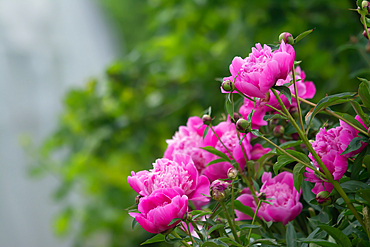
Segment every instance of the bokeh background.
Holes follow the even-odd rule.
[[[223,112],[224,96],[220,94],[218,78],[229,75],[228,66],[235,55],[246,57],[255,43],[275,44],[281,32],[287,31],[296,36],[307,29],[316,28],[314,32],[295,46],[297,60],[302,60],[301,67],[306,71],[307,79],[314,81],[317,87],[316,102],[325,95],[346,91],[356,91],[358,84],[357,76],[369,77],[370,58],[366,40],[360,35],[362,28],[358,14],[347,9],[355,7],[355,1],[343,0],[259,0],[253,1],[183,0],[0,0],[0,158],[0,246],[13,247],[86,246],[103,247],[137,246],[151,236],[139,227],[131,230],[131,220],[125,209],[134,203],[135,194],[128,185],[126,179],[130,172],[149,168],[154,160],[161,157],[166,147],[165,139],[170,139],[180,124],[184,125],[189,116],[200,115],[211,105],[217,117]]]

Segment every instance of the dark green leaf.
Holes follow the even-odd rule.
[[[361,148],[362,146],[361,139],[360,137],[356,137],[352,139],[351,142],[350,142],[345,150],[345,151],[342,152],[341,155],[347,154],[353,151],[355,151]]]
[[[238,243],[234,240],[230,238],[226,237],[219,237],[221,238],[216,239],[224,243],[228,243],[233,245],[231,246],[244,247]]]
[[[138,223],[135,218],[134,218],[132,222],[132,228],[133,230]]]
[[[283,149],[285,149],[300,145],[304,142],[302,140],[298,140],[296,141],[288,141],[284,143],[283,143],[280,145],[278,146],[281,147]]]
[[[208,230],[207,236],[208,235],[209,235],[214,231],[218,229],[223,228],[226,226],[222,224],[218,224],[213,226]]]
[[[348,114],[345,113],[335,112],[337,114],[344,118],[344,119],[348,121],[359,128],[365,131],[367,131],[367,129],[358,121],[352,116]]]
[[[214,160],[210,162],[206,165],[206,167],[211,165],[214,164],[222,162],[226,162],[225,161],[224,159],[217,159],[215,160]]]
[[[369,153],[370,149],[369,146],[363,150],[356,158],[352,166],[351,176],[351,180],[357,180],[359,179],[359,175],[362,168],[362,164],[365,156]]]
[[[294,159],[289,156],[285,155],[280,155],[277,160],[277,162],[273,165],[273,169],[276,175],[277,173],[278,175],[278,172],[281,168],[290,163],[295,162],[297,162]]]
[[[226,109],[232,120],[233,118],[234,120],[234,106],[232,101],[228,100],[226,100]]]
[[[254,229],[262,227],[259,225],[245,224],[243,224],[239,226],[240,228],[240,230],[249,229]]]
[[[340,230],[336,228],[326,225],[319,225],[318,227],[326,232],[333,237],[339,246],[346,247],[351,246],[351,242],[347,236]]]
[[[203,136],[203,142],[208,132],[210,127],[208,125],[204,131]]]
[[[167,226],[169,226],[177,222],[178,221],[182,221],[182,219],[178,218],[176,218],[172,220],[171,221]]]
[[[298,65],[303,61],[294,61],[294,66]]]
[[[366,126],[370,126],[369,117],[368,115],[364,113],[362,108],[358,102],[351,100],[349,101],[356,113],[361,119]]]
[[[275,119],[287,119],[287,118],[279,114],[271,114],[269,115],[265,115],[263,118],[264,121],[269,121]]]
[[[258,239],[254,241],[247,246],[253,246],[255,244],[259,243],[264,244],[278,246],[282,246],[274,239]]]
[[[202,247],[218,247],[222,245],[219,245],[213,242],[208,241],[203,243]]]
[[[286,150],[286,152],[297,158],[302,161],[307,162],[305,163],[310,163],[310,159],[307,157],[308,156],[300,152],[292,150]]]
[[[306,239],[306,240],[310,239],[314,239],[316,234],[320,229],[321,228],[317,228],[312,232],[310,234]],[[308,247],[308,245],[309,244],[305,243],[300,246],[302,247]],[[298,241],[299,243],[299,240],[295,240]]]
[[[258,137],[264,135],[262,133],[257,130],[252,130],[251,133],[256,136]]]
[[[231,163],[231,161],[228,157],[227,155],[216,149],[211,146],[205,146],[207,147],[202,147],[200,148],[219,157],[224,159],[226,161]]]
[[[248,114],[247,118],[247,122],[248,120],[249,124],[252,120],[252,115],[253,117],[254,110],[253,110]]]
[[[290,221],[287,227],[286,234],[286,243],[287,247],[297,247],[297,245],[295,241],[296,237],[297,238],[295,229],[294,228],[294,227]]]
[[[250,207],[243,205],[240,201],[236,200],[234,202],[235,209],[251,217],[255,216],[254,215],[254,212]]]
[[[340,184],[340,185],[346,193],[355,193],[359,190],[370,189],[370,186],[362,182],[353,180],[352,180],[345,182]]]
[[[165,241],[165,236],[161,234],[158,234],[153,237],[149,239],[142,243],[140,244],[142,245],[154,243],[159,242]]]
[[[358,93],[362,101],[366,108],[370,109],[370,96],[369,85],[368,83],[363,81],[364,82],[361,82],[359,86]]]
[[[299,41],[309,34],[315,30],[315,28],[308,30],[298,35],[294,40],[294,44],[298,43]]]
[[[357,194],[364,199],[370,204],[370,189],[366,189],[364,190],[360,190],[355,193]]]
[[[289,88],[285,86],[274,86],[273,88],[277,90],[285,96],[288,100],[291,105],[291,93]]]
[[[303,181],[303,173],[305,170],[305,166],[303,164],[299,163],[297,164],[296,164],[293,170],[293,182],[294,186],[298,192],[299,193],[300,193],[301,187],[301,185]]]
[[[334,243],[330,242],[326,240],[320,239],[311,239],[305,238],[301,238],[296,240],[299,242],[306,243],[313,243],[320,246],[327,247],[338,247],[338,245]],[[353,245],[348,245],[351,246]]]
[[[243,135],[239,142],[239,145],[241,145],[243,140],[244,140],[245,136],[246,138],[247,133]]]

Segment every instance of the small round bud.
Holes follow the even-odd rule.
[[[236,122],[236,126],[237,130],[243,133],[247,132],[250,128],[250,126],[251,124],[246,120],[242,118],[240,119]]]
[[[292,45],[294,44],[294,40],[293,36],[289,33],[288,32],[284,32],[279,35],[279,40],[281,43],[282,39],[286,44],[290,44]]]
[[[235,112],[233,114],[233,119],[235,120],[230,120],[234,123],[236,123],[241,117],[241,115],[239,113]]]
[[[143,196],[139,195],[138,194],[135,198],[136,205],[137,204],[139,204],[140,200]]]
[[[210,125],[212,121],[212,119],[210,115],[206,114],[202,116],[202,118],[203,124],[208,125]]]
[[[362,1],[362,10],[364,10],[366,14],[368,14],[370,10],[370,3],[367,1]]]
[[[262,192],[258,195],[258,199],[262,200],[266,200],[267,196],[264,192]]]
[[[230,167],[227,173],[228,178],[233,179],[235,179],[237,177],[238,173],[238,172],[235,168],[231,167],[231,169]]]
[[[332,204],[332,198],[330,197],[328,192],[326,191],[323,191],[319,192],[316,196],[316,201],[322,206],[326,206]]]
[[[222,89],[228,92],[233,91],[235,89],[234,84],[234,82],[230,80],[226,80],[222,82]]]
[[[274,137],[282,137],[285,131],[285,128],[283,126],[279,125],[278,125],[273,129],[273,133]]]
[[[227,194],[230,183],[219,180],[214,180],[210,186],[210,194],[213,199],[217,201],[221,201],[225,199]]]
[[[190,212],[187,212],[184,216],[183,220],[185,221],[189,221],[187,222],[192,221],[192,214],[191,216]]]
[[[362,34],[366,39],[369,39],[367,33],[365,29]],[[370,32],[370,28],[368,28],[369,34]]]

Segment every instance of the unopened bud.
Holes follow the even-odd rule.
[[[282,39],[286,44],[290,44],[292,45],[294,44],[294,40],[293,36],[289,33],[288,32],[284,32],[279,35],[279,40],[281,43]]]
[[[366,11],[365,12],[365,14],[369,13],[370,9],[370,3],[367,1],[362,1],[362,10]]]
[[[239,113],[235,112],[233,114],[233,119],[235,119],[231,121],[234,123],[236,123],[241,117],[241,115]]]
[[[143,196],[139,195],[138,194],[135,198],[136,205],[137,204],[139,204],[140,200]]]
[[[262,200],[266,200],[267,196],[264,192],[262,192],[258,195],[258,199]]]
[[[278,125],[273,129],[273,133],[274,137],[282,137],[285,131],[285,129],[282,125]]]
[[[190,212],[187,212],[184,216],[183,220],[185,221],[189,221],[187,222],[192,221],[192,216]]]
[[[236,127],[238,131],[244,133],[249,131],[250,130],[250,126],[251,124],[246,120],[242,118],[240,119],[236,122]]]
[[[221,201],[225,199],[226,198],[226,194],[228,191],[229,185],[231,185],[227,182],[226,182],[219,180],[214,180],[210,186],[210,194],[213,199],[217,201]]]
[[[328,192],[326,191],[323,191],[319,192],[316,196],[316,201],[322,206],[326,206],[332,204],[332,198],[330,197]]]
[[[366,39],[369,39],[367,33],[365,29],[362,34]],[[368,28],[369,34],[370,32],[370,28]]]
[[[210,125],[212,121],[212,119],[210,115],[206,114],[202,116],[202,118],[203,124],[208,125]]]
[[[222,82],[222,86],[223,90],[227,91],[228,92],[233,91],[235,89],[234,86],[234,82],[230,80],[226,80]]]
[[[238,172],[235,168],[231,167],[231,169],[230,167],[227,173],[228,178],[233,179],[235,179],[237,177],[238,173]]]

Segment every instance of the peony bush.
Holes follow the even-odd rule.
[[[222,78],[221,91],[226,97],[225,114],[216,118],[208,108],[202,118],[195,116],[189,117],[186,126],[181,126],[171,139],[167,141],[168,146],[162,158],[156,160],[151,170],[134,172],[128,178],[128,184],[138,193],[136,203],[128,213],[134,218],[133,227],[137,223],[146,231],[157,234],[142,244],[165,241],[178,246],[199,246],[203,247],[238,246],[370,246],[370,217],[369,213],[370,199],[370,149],[368,145],[370,141],[370,81],[359,77],[359,92],[348,92],[326,96],[316,104],[308,100],[316,94],[315,82],[306,81],[306,75],[293,46],[314,30],[308,30],[294,38],[289,32],[282,33],[276,45],[265,45],[257,44],[246,58],[235,57],[230,64],[230,76]],[[365,38],[370,37],[367,26],[370,22],[368,17],[370,4],[366,1],[357,1]],[[348,113],[336,112],[332,106],[345,103],[353,109]],[[329,119],[321,123],[316,117],[317,114],[326,114]]]

